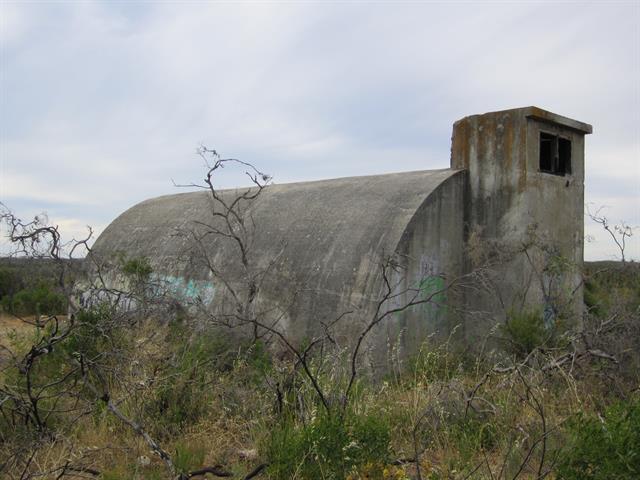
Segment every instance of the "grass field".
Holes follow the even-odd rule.
[[[50,341],[50,330],[35,327],[6,314],[0,315],[0,344],[10,349],[0,353],[0,473],[8,478],[174,479],[179,474],[192,475],[203,468],[240,479],[262,465],[261,478],[310,480],[505,479],[629,480],[640,478],[640,322],[640,276],[636,265],[597,265],[588,265],[585,297],[588,301],[580,330],[563,332],[551,341],[526,328],[496,331],[528,346],[526,350],[500,349],[499,345],[474,356],[454,345],[425,343],[417,356],[398,362],[387,377],[373,382],[363,374],[347,404],[342,397],[349,372],[344,352],[317,353],[307,365],[313,377],[305,375],[300,363],[293,357],[272,356],[261,342],[253,343],[190,323],[189,316],[172,314],[154,318],[122,316],[107,310],[85,312],[78,316],[72,332],[50,350],[33,357],[34,347]],[[327,406],[320,401],[311,377],[325,394]],[[31,365],[29,385],[24,374],[28,358]],[[42,422],[42,426],[33,420],[37,408]],[[172,466],[160,457],[164,451]]]

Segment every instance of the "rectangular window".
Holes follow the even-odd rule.
[[[540,171],[550,173],[552,173],[553,169],[554,145],[556,136],[551,135],[546,133],[540,132]]]
[[[558,137],[558,174],[563,175],[571,173],[571,141],[564,138]]]
[[[540,132],[539,153],[539,168],[541,172],[553,174],[562,176],[571,173],[571,140],[544,132]]]

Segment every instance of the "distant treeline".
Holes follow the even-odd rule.
[[[65,297],[60,290],[60,275],[63,270],[60,263],[49,259],[13,258],[0,257],[0,308],[7,313],[19,315],[33,315],[62,314],[66,312],[67,305]],[[81,267],[82,259],[61,261],[68,266]],[[74,272],[80,269],[74,267]]]
[[[628,311],[640,311],[640,263],[630,262],[598,261],[599,262],[585,262],[584,279],[584,303],[595,315],[604,316],[611,312],[623,304]]]

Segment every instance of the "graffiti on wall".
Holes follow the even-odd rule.
[[[160,275],[154,274],[154,280],[165,292],[179,299],[182,299],[188,302],[199,302],[208,305],[213,301],[216,289],[214,284],[211,281],[203,280],[186,279],[180,276],[164,275]]]

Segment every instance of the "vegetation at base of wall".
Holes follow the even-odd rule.
[[[265,463],[258,478],[287,479],[407,480],[412,479],[572,479],[638,478],[640,445],[640,368],[637,284],[640,275],[631,274],[618,284],[614,274],[600,273],[589,279],[593,302],[578,334],[569,328],[551,344],[539,326],[520,325],[496,332],[500,339],[511,334],[513,342],[496,341],[496,347],[472,356],[448,343],[425,343],[416,356],[400,363],[382,381],[359,381],[348,403],[338,393],[346,375],[342,365],[333,358],[309,365],[328,394],[329,411],[323,407],[296,358],[268,348],[264,341],[241,341],[229,330],[211,329],[184,310],[148,318],[125,316],[106,304],[76,314],[72,331],[50,351],[33,359],[31,386],[46,392],[38,402],[46,425],[40,430],[19,415],[31,409],[22,359],[71,321],[65,318],[39,327],[27,324],[2,334],[1,342],[15,356],[0,354],[0,411],[0,475],[29,478],[56,478],[62,465],[93,472],[82,475],[103,479],[171,479],[166,465],[140,434],[113,414],[110,405],[142,428],[172,457],[176,475],[212,466],[238,480]],[[510,320],[524,323],[529,315],[539,320],[538,312],[527,312]],[[570,359],[557,367],[555,362],[566,357]],[[573,349],[578,339],[582,349]],[[90,383],[102,398],[89,388]]]
[[[171,380],[158,383],[155,388],[151,389],[141,403],[143,415],[152,433],[162,439],[175,437],[197,422],[207,414],[210,399],[202,388],[214,380],[216,374],[225,371],[232,371],[236,360],[244,354],[246,347],[232,338],[219,332],[204,332],[192,337],[183,325],[175,321],[169,323],[162,356],[157,358],[152,366],[155,376]],[[238,345],[239,350],[230,350],[235,341]]]
[[[301,424],[291,419],[277,420],[263,446],[265,457],[269,463],[268,473],[273,479],[307,478],[345,479],[350,473],[357,472],[359,468],[378,463],[382,465],[390,461],[390,428],[386,418],[378,412],[372,412],[365,414],[349,414],[343,417],[321,413],[306,424]]]
[[[518,312],[510,312],[504,324],[500,326],[500,330],[503,336],[504,341],[503,348],[507,351],[522,359],[528,355],[535,349],[547,343],[551,339],[552,332],[547,330],[544,325],[542,312],[538,310],[525,311]]]
[[[556,317],[546,326],[543,312],[538,309],[524,309],[520,311],[512,311],[508,313],[505,323],[501,324],[499,328],[500,337],[499,342],[505,351],[519,359],[524,359],[536,349],[545,349],[560,348],[567,339],[565,335],[568,331],[563,318]]]

